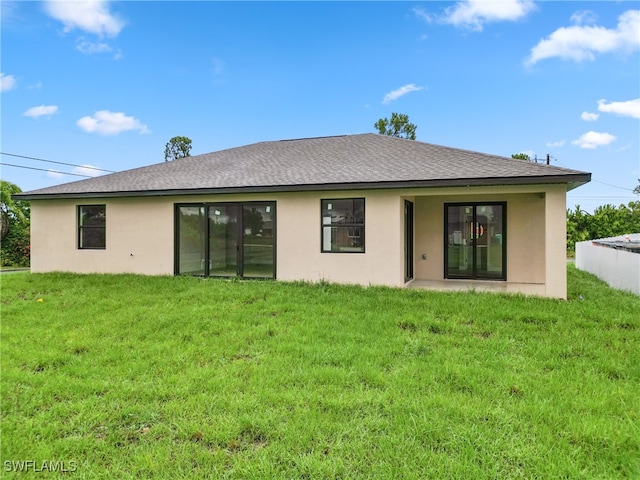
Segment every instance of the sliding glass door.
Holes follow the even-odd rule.
[[[208,207],[209,249],[209,270],[208,275],[213,276],[221,276],[226,277],[238,275],[238,251],[239,247],[238,238],[238,221],[239,205],[213,205]]]
[[[254,278],[274,278],[275,245],[274,240],[274,222],[275,204],[250,205],[244,204],[242,208],[242,247],[241,251],[242,267],[242,276]]]
[[[506,280],[506,203],[471,203],[469,204],[445,204],[445,278],[491,279]]]
[[[225,203],[196,206],[192,205],[176,205],[176,274],[187,274],[205,276],[255,278],[275,278],[275,202],[245,202],[243,203]]]

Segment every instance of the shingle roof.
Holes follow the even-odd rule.
[[[32,199],[78,197],[97,197],[212,193],[355,189],[444,186],[565,183],[571,188],[590,181],[589,173],[492,155],[369,133],[352,135],[263,142],[190,157],[27,192],[16,196],[22,199]]]

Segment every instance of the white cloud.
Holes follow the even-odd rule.
[[[414,84],[408,84],[386,94],[383,99],[382,104],[387,105],[392,101],[396,100],[402,96],[415,91],[419,91],[424,89],[424,87],[419,87]]]
[[[548,147],[561,147],[565,145],[566,142],[563,138],[563,140],[551,142],[547,142],[546,145]]]
[[[613,113],[623,116],[628,116],[640,119],[640,98],[621,102],[614,102],[606,103],[607,101],[603,99],[598,101],[598,110],[602,112]]]
[[[50,170],[46,172],[46,175],[51,178],[57,179],[61,178],[64,174],[58,171],[52,170]]]
[[[614,52],[627,52],[640,48],[640,10],[629,10],[619,16],[617,25],[615,29],[609,29],[599,26],[588,26],[576,25],[568,27],[561,27],[531,49],[531,53],[525,63],[532,65],[543,59],[557,57],[578,62],[586,60],[595,60],[595,54]]]
[[[16,80],[14,75],[7,75],[3,73],[0,73],[0,91],[2,92],[10,90],[16,87]]]
[[[74,168],[71,173],[78,175],[83,175],[93,177],[99,176],[107,173],[102,171],[94,169],[97,168],[93,165],[85,164]]]
[[[583,11],[578,11],[573,14],[570,19],[574,24],[579,25],[588,24],[592,24],[596,23],[597,19],[597,15],[593,11],[587,10],[581,10]]]
[[[58,107],[54,105],[44,106],[46,105],[40,105],[42,106],[37,106],[29,108],[28,110],[23,113],[23,116],[34,118],[38,118],[42,116],[50,116],[57,112]]]
[[[589,131],[581,136],[577,139],[571,143],[583,149],[594,149],[598,147],[605,146],[611,143],[616,140],[615,136],[608,133],[602,133],[593,131]]]
[[[69,32],[76,28],[96,35],[113,37],[118,35],[121,30],[124,26],[124,22],[109,11],[109,2],[105,0],[86,0],[70,1],[48,0],[45,3],[45,10],[52,17],[60,21],[64,24],[64,31]]]
[[[54,179],[58,179],[66,175],[80,175],[92,177],[100,176],[105,174],[106,172],[101,171],[95,169],[95,166],[86,164],[73,168],[69,174],[55,170],[48,170],[46,173],[47,176]]]
[[[599,114],[585,111],[581,113],[581,119],[585,121],[595,121],[599,118]]]
[[[108,44],[101,42],[92,42],[85,40],[82,36],[76,40],[76,50],[77,50],[84,54],[107,53],[114,51]]]
[[[89,55],[103,53],[111,53],[115,51],[109,44],[102,42],[92,42],[87,40],[83,37],[79,37],[76,41],[76,50],[80,51],[81,53]],[[123,57],[121,49],[117,49],[113,55],[113,59],[118,60]]]
[[[536,8],[532,0],[507,0],[497,1],[475,0],[466,0],[457,3],[455,6],[449,7],[445,11],[445,16],[441,20],[445,23],[451,24],[458,27],[465,27],[475,31],[482,31],[485,23],[501,21],[515,21],[521,19]]]
[[[148,127],[132,116],[128,116],[121,112],[112,112],[105,110],[95,112],[94,116],[86,116],[81,118],[76,122],[79,127],[86,132],[91,133],[97,133],[105,135],[116,135],[124,131],[137,130],[140,134],[150,133]]]
[[[419,7],[415,7],[414,6],[413,11],[415,15],[423,20],[427,23],[431,23],[436,19],[435,15],[429,13],[424,10],[423,8]]]

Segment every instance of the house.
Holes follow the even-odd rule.
[[[188,275],[316,281],[394,286],[469,287],[493,285],[497,290],[561,298],[566,298],[566,192],[591,180],[589,173],[492,155],[373,134],[339,136],[262,142],[22,193],[14,197],[31,201],[32,272],[56,271]]]

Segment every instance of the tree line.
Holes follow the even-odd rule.
[[[574,252],[576,242],[618,236],[635,233],[640,233],[640,201],[631,201],[626,205],[622,204],[617,207],[608,204],[597,207],[591,215],[576,205],[574,210],[567,209],[567,248],[568,252]]]

